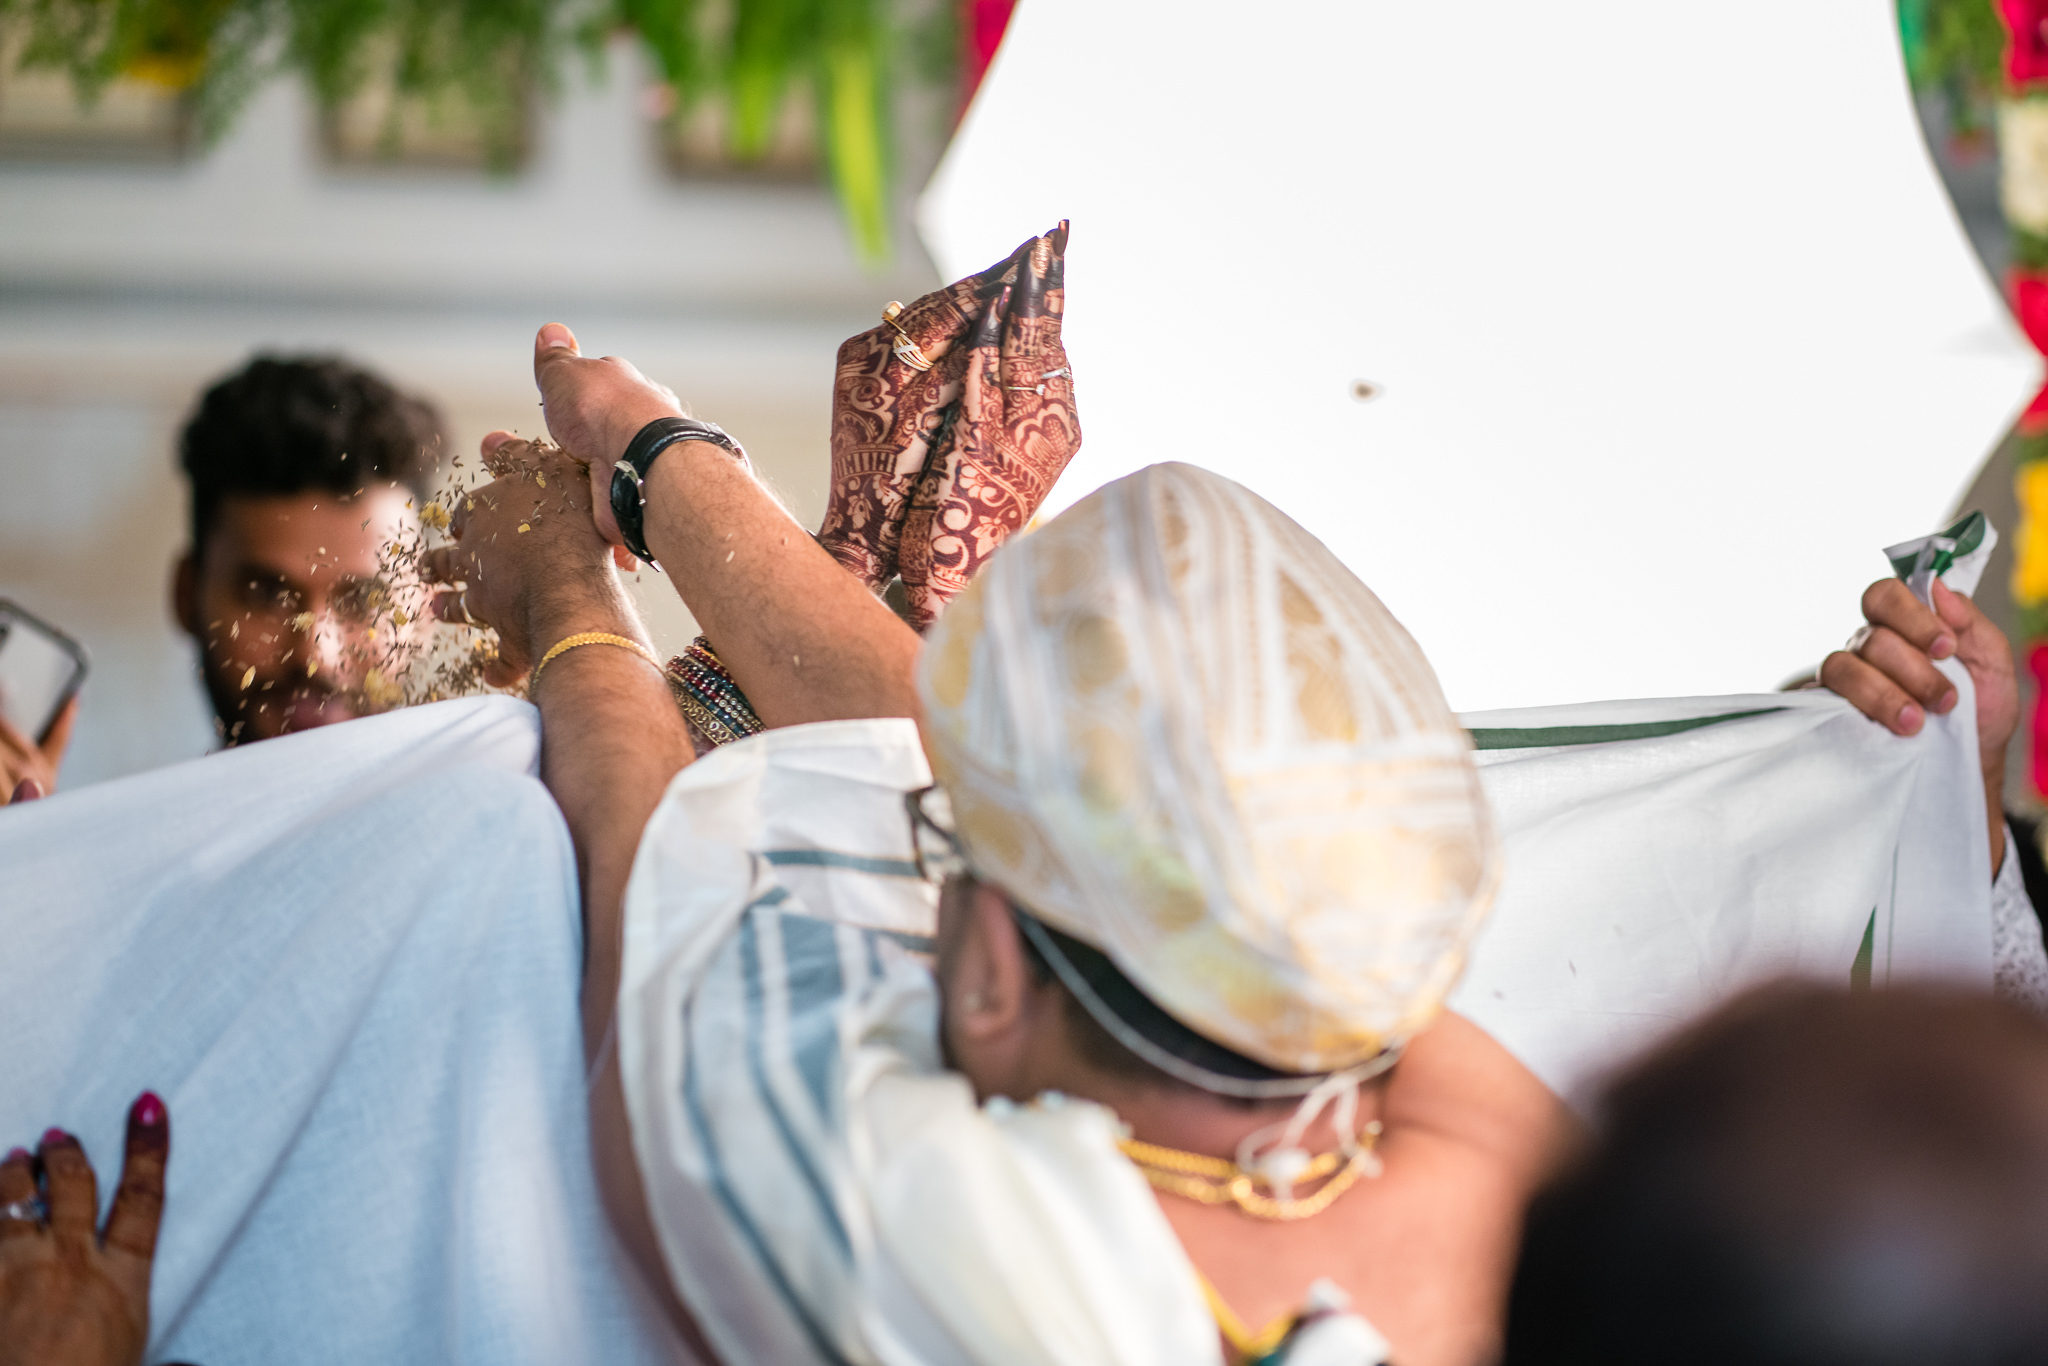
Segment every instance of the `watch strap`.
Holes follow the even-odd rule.
[[[637,432],[614,468],[609,492],[612,510],[626,548],[650,566],[655,563],[646,545],[644,533],[645,479],[655,459],[670,446],[685,441],[704,441],[724,448],[744,465],[748,463],[743,447],[718,425],[692,418],[665,417],[650,421]]]

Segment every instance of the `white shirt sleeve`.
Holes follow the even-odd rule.
[[[2048,950],[2044,945],[2040,920],[2025,888],[2014,846],[2017,837],[2008,824],[2006,833],[2007,855],[1992,888],[1993,985],[1996,996],[2039,1012],[2048,1015]]]

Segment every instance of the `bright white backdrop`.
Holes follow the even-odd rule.
[[[922,202],[921,230],[948,276],[979,268],[1062,216],[1072,218],[1068,329],[1087,438],[1057,502],[1157,459],[1187,459],[1240,479],[1305,523],[1372,585],[1420,639],[1459,709],[1762,689],[1815,662],[1853,627],[1859,589],[1885,570],[1879,547],[1935,529],[2037,380],[2037,366],[1968,248],[1921,142],[1905,84],[1890,0],[1737,0],[1705,10],[1614,0],[1416,4],[1409,0],[1301,0],[1253,9],[1223,0],[1023,0],[989,78]]]

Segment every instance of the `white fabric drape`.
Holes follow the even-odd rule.
[[[108,1197],[118,1175],[125,1107],[146,1086],[167,1098],[174,1130],[165,1221],[154,1279],[151,1360],[184,1359],[208,1365],[653,1363],[674,1358],[615,1262],[591,1177],[577,1007],[580,949],[573,856],[558,810],[535,778],[537,715],[508,698],[445,703],[294,736],[0,811],[0,1146],[27,1144],[53,1123],[80,1134]]]
[[[1506,843],[1507,872],[1495,912],[1449,1005],[1485,1027],[1559,1094],[1576,1099],[1609,1068],[1739,989],[1772,975],[1797,973],[1848,984],[1861,954],[1868,982],[1937,975],[1988,988],[1991,981],[1991,877],[1970,679],[1957,663],[1939,665],[1959,689],[1959,703],[1912,739],[1897,738],[1828,691],[1603,703],[1466,715]]]

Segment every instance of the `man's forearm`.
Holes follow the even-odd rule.
[[[915,715],[913,669],[920,642],[914,633],[806,533],[746,469],[715,445],[686,441],[664,452],[647,479],[645,530],[647,544],[764,722],[772,727],[841,718]]]
[[[631,650],[594,643],[565,651],[542,669],[532,694],[542,713],[542,778],[565,815],[577,853],[586,933],[583,1015],[587,1049],[595,1054],[610,1019],[618,985],[622,950],[623,895],[644,827],[672,778],[693,755],[677,708],[659,671]],[[533,636],[538,651],[581,631],[606,631],[646,643],[644,630],[623,602],[560,606],[537,614]]]

